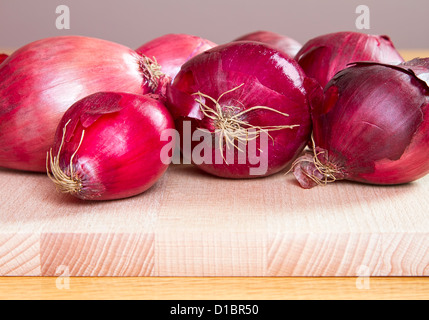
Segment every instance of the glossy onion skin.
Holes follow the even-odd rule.
[[[0,65],[0,166],[15,169],[40,172],[45,172],[46,153],[52,144],[56,128],[63,114],[73,103],[90,94],[101,91],[118,91],[141,94],[149,91],[138,65],[142,59],[134,50],[115,43],[99,39],[77,36],[63,36],[44,39],[31,43],[17,50],[6,61]]]
[[[293,59],[269,46],[260,43],[240,41],[217,46],[193,58],[184,65],[171,86],[167,90],[168,106],[176,122],[176,127],[182,137],[185,122],[190,120],[193,130],[200,128],[208,130],[213,133],[216,129],[215,123],[210,119],[204,116],[194,93],[201,92],[216,99],[225,92],[243,84],[240,88],[225,95],[220,102],[221,106],[235,106],[238,112],[257,106],[265,106],[289,114],[289,118],[267,110],[254,110],[241,119],[252,125],[259,126],[299,125],[299,127],[269,132],[272,138],[268,142],[268,149],[263,151],[268,153],[268,169],[266,173],[260,176],[267,176],[278,172],[288,166],[300,153],[309,139],[311,130],[308,91],[319,87],[315,82],[308,78]],[[257,176],[249,176],[249,158],[246,164],[232,163],[215,163],[215,147],[212,148],[211,164],[202,163],[197,166],[201,169],[213,175],[229,178],[252,178]],[[205,100],[211,108],[215,108],[212,102]],[[192,149],[201,142],[192,142]],[[223,149],[225,154],[226,150],[225,143]],[[257,147],[261,145],[258,140]],[[184,154],[188,159],[190,155]]]
[[[59,156],[61,170],[68,175],[70,174],[70,160],[73,154],[78,150],[73,160],[73,167],[82,182],[83,189],[73,196],[86,200],[111,200],[125,198],[140,194],[150,188],[163,174],[168,169],[168,164],[161,160],[160,153],[166,142],[160,140],[163,130],[174,129],[174,122],[168,111],[162,103],[147,96],[113,92],[101,92],[89,96],[75,103],[64,115],[58,127],[55,137],[55,144],[53,150],[53,156],[57,155],[63,138],[63,130],[66,125],[66,131],[63,148]],[[83,129],[84,133],[81,146],[79,147]]]
[[[306,42],[297,54],[295,58],[308,76],[315,78],[324,87],[335,74],[346,67],[350,63],[361,61],[368,61],[392,64],[397,64],[404,61],[395,48],[389,37],[384,35],[371,35],[355,32],[338,32],[319,36]]]
[[[264,43],[272,46],[278,50],[284,52],[290,57],[294,58],[298,52],[302,47],[300,43],[294,39],[284,35],[269,31],[261,30],[263,31],[258,31],[247,34],[240,37],[233,41],[255,41]]]
[[[185,34],[167,34],[162,36],[155,38],[139,47],[135,52],[146,55],[146,56],[151,59],[155,58],[157,62],[161,67],[161,71],[168,76],[172,81],[180,70],[181,66],[190,59],[200,53],[216,46],[214,42],[202,38],[197,36]]]
[[[420,73],[429,73],[429,60],[427,59],[394,66],[375,63],[358,63],[338,73],[329,83],[325,89],[324,104],[313,110],[314,134],[315,144],[322,153],[321,161],[325,164],[331,163],[343,173],[337,178],[367,183],[387,185],[411,182],[429,173],[429,86],[416,75]]]

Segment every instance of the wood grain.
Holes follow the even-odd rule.
[[[5,201],[1,202],[0,227],[0,270],[2,275],[56,276],[64,267],[70,276],[359,276],[363,271],[372,276],[429,276],[429,199],[427,195],[429,177],[407,185],[386,187],[340,182],[313,190],[304,190],[298,187],[290,175],[278,174],[267,178],[241,181],[214,178],[191,166],[173,165],[154,187],[146,193],[127,200],[106,202],[85,202],[57,193],[46,175],[22,173],[6,170],[0,170],[0,185]]]
[[[66,195],[58,194],[46,175],[0,169],[0,276],[114,276],[121,277],[220,276],[273,277],[298,276],[324,277],[363,276],[429,276],[429,176],[407,185],[387,187],[341,182],[310,190],[302,190],[290,175],[278,174],[264,179],[244,180],[229,180],[212,177],[191,166],[177,165],[171,167],[160,181],[146,193],[126,200],[103,202],[84,202]],[[405,59],[427,55],[427,51],[401,51]]]

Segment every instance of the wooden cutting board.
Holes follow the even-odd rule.
[[[173,165],[157,184],[145,193],[127,200],[104,202],[84,202],[67,195],[57,193],[53,184],[44,174],[23,173],[0,168],[0,275],[56,276],[60,275],[81,276],[416,276],[429,275],[429,176],[409,184],[391,187],[373,186],[347,182],[339,182],[309,190],[302,190],[290,175],[278,174],[270,177],[251,180],[227,180],[210,176],[189,165]]]

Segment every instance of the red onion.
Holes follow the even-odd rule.
[[[7,59],[8,55],[4,54],[1,54],[0,52],[0,64],[5,60]]]
[[[161,150],[166,143],[161,141],[161,135],[164,130],[175,128],[173,121],[167,110],[161,102],[146,96],[125,93],[101,92],[84,98],[73,105],[64,115],[59,125],[56,133],[54,146],[49,153],[47,167],[49,176],[56,185],[59,191],[70,194],[83,200],[109,200],[129,197],[142,193],[153,185],[162,175],[168,167],[165,160],[160,158]]]
[[[369,35],[355,32],[338,32],[319,36],[308,41],[297,54],[295,58],[308,76],[315,78],[324,87],[333,76],[339,71],[345,68],[347,64],[360,61],[371,61],[392,64],[397,64],[404,61],[395,48],[388,36]]]
[[[396,66],[378,63],[356,63],[340,72],[330,81],[325,89],[324,102],[312,110],[314,129],[314,152],[298,159],[294,165],[294,173],[303,188],[307,188],[343,179],[373,184],[387,185],[411,182],[429,173],[429,58],[425,59],[417,59]]]
[[[298,51],[301,49],[302,45],[295,40],[287,36],[273,32],[269,31],[257,31],[241,36],[233,41],[255,41],[264,43],[272,46],[278,50],[283,52],[290,56],[290,57],[294,58]]]
[[[297,63],[291,58],[281,52],[261,43],[240,41],[221,45],[196,56],[183,65],[181,70],[167,90],[167,100],[182,141],[181,149],[185,159],[189,159],[201,169],[214,175],[231,178],[245,178],[271,175],[288,166],[300,153],[309,139],[311,127],[308,92],[320,86],[306,76]]]
[[[172,80],[180,70],[181,66],[190,59],[200,53],[216,46],[216,44],[208,40],[193,35],[183,34],[167,34],[156,38],[140,46],[136,51],[144,57],[150,63],[157,65],[159,69],[159,71],[165,74]]]
[[[90,94],[102,91],[122,91],[132,93],[141,94],[150,92],[149,81],[143,77],[142,59],[134,50],[115,43],[103,40],[78,36],[64,36],[40,40],[29,44],[14,52],[5,62],[0,65],[0,166],[16,169],[45,172],[45,154],[52,144],[56,128],[63,114],[73,103]]]

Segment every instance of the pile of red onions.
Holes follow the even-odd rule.
[[[15,169],[45,172],[46,151],[51,147],[54,140],[54,135],[59,122],[65,111],[75,102],[91,94],[101,91],[116,91],[140,94],[152,92],[142,70],[142,58],[135,51],[119,44],[99,39],[76,36],[64,36],[40,40],[29,44],[17,50],[5,61],[0,66],[0,166]]]
[[[112,200],[130,197],[148,190],[166,172],[178,142],[185,163],[192,163],[205,172],[220,177],[241,179],[268,176],[290,168],[303,189],[340,180],[345,180],[384,185],[407,183],[429,174],[429,58],[404,62],[388,37],[349,32],[341,32],[319,36],[309,41],[303,46],[293,39],[270,31],[257,31],[243,36],[227,44],[219,45],[197,36],[182,34],[168,34],[145,43],[135,51],[119,44],[99,39],[77,36],[66,36],[43,39],[24,46],[10,55],[0,54],[0,167],[47,173],[59,191],[87,200]],[[312,150],[303,152],[309,144]]]
[[[302,187],[308,188],[342,179],[367,183],[385,185],[407,183],[420,178],[429,173],[429,58],[413,60],[396,66],[378,63],[356,63],[340,72],[329,82],[325,89],[323,103],[314,107],[312,111],[314,147],[313,152],[303,156],[294,163],[294,174]]]
[[[206,39],[194,35],[184,34],[168,34],[155,38],[139,47],[136,51],[138,53],[145,59],[145,63],[152,66],[152,68],[160,74],[163,74],[167,75],[169,80],[173,80],[183,64],[193,57],[203,52],[216,46],[216,44]]]
[[[287,36],[270,31],[264,31],[258,31],[246,34],[234,40],[235,41],[255,41],[264,43],[272,46],[278,50],[284,52],[290,57],[294,58],[302,46],[299,42],[292,38]]]
[[[166,143],[161,140],[162,133],[166,130],[174,128],[174,123],[168,111],[162,103],[147,96],[114,92],[100,92],[84,98],[73,105],[64,115],[56,131],[54,146],[48,156],[48,172],[51,179],[62,193],[69,193],[83,200],[110,200],[130,197],[142,193],[153,185],[162,175],[168,167],[165,160],[160,158],[161,151]]]
[[[184,64],[167,92],[168,107],[172,113],[181,138],[181,149],[185,158],[189,159],[201,169],[216,176],[232,178],[245,178],[267,176],[276,173],[288,166],[301,152],[309,139],[311,130],[309,92],[320,86],[305,75],[297,63],[285,54],[267,45],[251,41],[239,41],[218,46],[195,57]],[[264,159],[266,167],[256,171],[250,169],[263,166],[261,162],[256,164],[258,160]],[[256,144],[253,148],[257,152],[250,152],[252,142]],[[232,155],[228,160],[227,154]],[[266,139],[264,144],[262,136]]]
[[[403,59],[395,48],[389,37],[385,36],[371,35],[355,32],[337,32],[316,37],[306,42],[296,55],[295,58],[308,76],[315,78],[324,87],[335,74],[346,67],[348,63],[363,61],[369,61],[393,64],[403,63]]]

